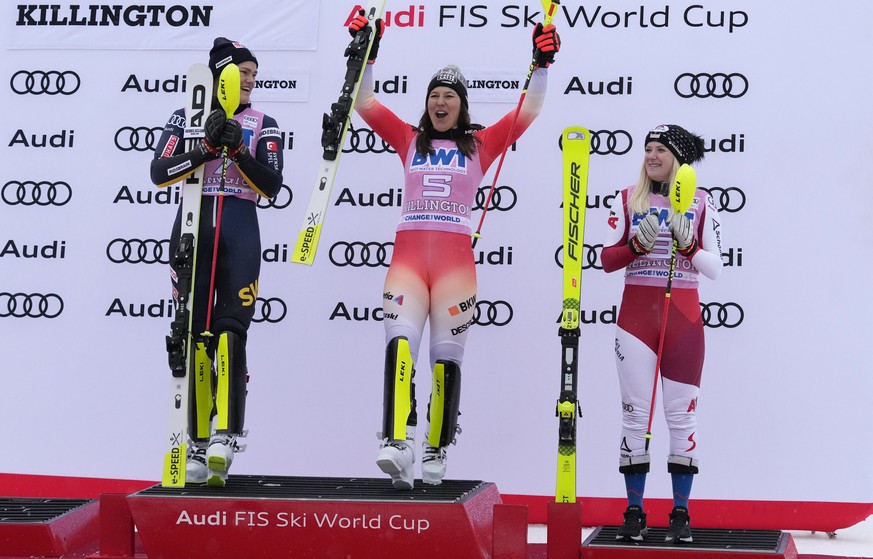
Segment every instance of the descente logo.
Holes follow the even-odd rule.
[[[209,27],[213,8],[211,5],[192,6],[174,5],[156,5],[140,4],[128,6],[100,4],[62,6],[58,4],[17,4],[18,13],[17,26],[95,26],[137,27],[168,25],[172,27]]]

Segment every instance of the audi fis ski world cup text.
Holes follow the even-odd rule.
[[[342,515],[338,513],[281,511],[277,512],[236,510],[217,510],[213,512],[192,512],[182,509],[175,521],[175,525],[202,526],[223,526],[253,528],[277,527],[282,528],[315,528],[341,530],[391,530],[412,531],[420,534],[429,530],[431,521],[427,518],[406,516],[401,514],[364,514],[349,516]]]
[[[678,6],[667,4],[661,9],[644,6],[628,10],[616,10],[613,5],[583,3],[577,6],[566,2],[561,4],[553,22],[560,27],[596,29],[630,29],[665,28],[680,26],[695,28],[710,28],[723,29],[733,33],[749,24],[750,17],[747,12],[740,10],[720,10],[707,8],[703,5]],[[542,10],[535,6],[516,4],[501,6],[469,5],[461,3],[428,7],[428,11],[437,11],[437,23],[439,27],[468,27],[475,28],[495,25],[502,28],[533,27],[542,19]]]

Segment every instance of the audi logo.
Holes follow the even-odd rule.
[[[293,192],[287,185],[282,184],[279,192],[274,198],[270,199],[258,196],[257,205],[260,208],[268,208],[283,209],[288,207],[293,200]]]
[[[633,143],[630,133],[624,130],[618,130],[614,131],[606,130],[600,130],[596,131],[591,131],[590,146],[590,154],[605,155],[611,154],[618,155],[622,155],[627,153],[631,150]]]
[[[284,319],[287,313],[287,307],[284,301],[278,298],[257,298],[255,302],[255,313],[252,320],[256,323],[277,323]]]
[[[683,73],[678,76],[674,83],[674,90],[681,98],[690,98],[694,97],[701,98],[722,98],[726,97],[735,98],[742,97],[748,90],[749,84],[748,79],[741,73],[715,73],[711,74],[705,73],[694,74],[690,73]]]
[[[721,303],[714,302],[710,303],[704,303],[700,302],[701,316],[704,326],[715,328],[721,327],[728,328],[734,328],[740,325],[744,319],[744,309],[738,304],[733,302]]]
[[[714,204],[719,212],[735,213],[740,211],[746,205],[746,197],[744,191],[736,187],[730,187],[726,188],[720,187],[712,187],[708,188],[701,188],[710,194]]]
[[[20,95],[30,94],[37,95],[72,95],[79,89],[81,82],[77,73],[72,71],[34,71],[20,70],[13,74],[10,80],[10,86],[13,92]]]
[[[380,243],[376,242],[349,242],[342,241],[332,244],[329,253],[329,259],[335,266],[342,267],[348,266],[355,267],[377,267],[382,266],[387,267],[390,263],[393,252],[393,242]]]
[[[51,205],[62,206],[68,203],[72,196],[72,189],[68,183],[61,181],[56,182],[40,181],[13,181],[6,182],[0,191],[0,199],[8,205],[41,206],[47,206]]]
[[[59,295],[52,293],[47,294],[33,293],[16,293],[0,292],[0,318],[12,317],[17,318],[56,318],[63,312],[64,303]]]
[[[499,186],[494,188],[489,205],[488,210],[508,211],[515,207],[517,200],[517,195],[515,190],[509,186]],[[480,186],[477,190],[475,197],[474,211],[483,209],[488,197],[490,186]]]
[[[151,264],[169,264],[169,239],[160,240],[150,239],[128,239],[116,238],[109,243],[106,250],[107,257],[112,263]]]
[[[583,270],[590,269],[603,270],[602,266],[599,261],[599,254],[603,247],[602,243],[593,245],[583,244],[582,268]],[[555,252],[555,263],[561,268],[563,268],[563,245],[560,245]]]
[[[159,139],[162,128],[158,127],[151,128],[147,127],[134,127],[126,126],[121,128],[116,132],[114,140],[117,148],[122,151],[137,151],[142,152],[154,150],[156,142]]]
[[[508,302],[500,300],[491,302],[492,301],[482,300],[476,303],[473,318],[473,323],[477,325],[484,326],[492,325],[495,326],[505,326],[512,320],[513,314],[513,308]]]
[[[376,135],[372,130],[365,128],[356,129],[350,123],[347,132],[348,143],[349,147],[343,149],[343,153],[397,153],[387,143]]]

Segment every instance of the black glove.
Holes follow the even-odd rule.
[[[560,49],[560,38],[553,24],[543,27],[542,23],[537,23],[532,35],[533,43],[533,50],[536,61],[538,67],[547,67],[554,62],[554,56]]]
[[[373,63],[376,59],[379,48],[380,40],[384,32],[384,27],[381,18],[376,18],[375,23],[376,30],[368,57],[368,62]],[[353,38],[360,30],[369,25],[369,21],[366,16],[364,10],[359,10],[358,15],[349,23],[348,31]]]
[[[214,110],[207,117],[204,127],[205,131],[204,144],[205,149],[210,153],[214,155],[218,154],[222,145],[222,134],[224,129],[226,118],[225,114],[223,110]]]
[[[234,119],[226,119],[221,136],[221,146],[228,148],[227,156],[233,160],[246,147],[243,141],[243,135],[242,128],[239,122]]]

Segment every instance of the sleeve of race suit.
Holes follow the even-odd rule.
[[[493,161],[500,156],[504,148],[518,140],[539,114],[542,108],[547,90],[548,74],[548,68],[537,68],[532,74],[520,109],[516,119],[516,111],[515,107],[497,122],[478,133],[483,141],[479,157],[483,169],[487,169]],[[512,136],[506,141],[511,131]]]
[[[630,248],[628,243],[630,226],[627,216],[626,208],[628,193],[626,189],[621,191],[620,198],[615,200],[607,220],[608,226],[603,248],[601,252],[601,261],[604,271],[608,273],[627,267],[637,257]]]
[[[702,190],[698,190],[698,195],[706,195],[706,201],[697,232],[700,249],[693,256],[691,261],[695,268],[708,278],[715,280],[719,277],[723,269],[724,265],[721,255],[722,251],[722,234],[719,215],[711,195]]]
[[[150,168],[150,176],[153,183],[159,187],[164,187],[179,181],[193,173],[197,167],[214,158],[198,146],[190,151],[185,151],[184,127],[186,123],[184,109],[179,109],[172,114],[164,128],[154,150],[154,156]]]
[[[254,153],[238,157],[235,163],[248,184],[260,195],[266,198],[272,198],[277,195],[283,183],[283,144],[277,122],[274,118],[264,115],[264,125],[253,148]]]
[[[367,64],[365,68],[355,105],[355,110],[369,127],[395,150],[402,161],[406,155],[408,146],[414,135],[411,131],[411,127],[390,110],[379,102],[375,95],[374,90],[373,64]]]

